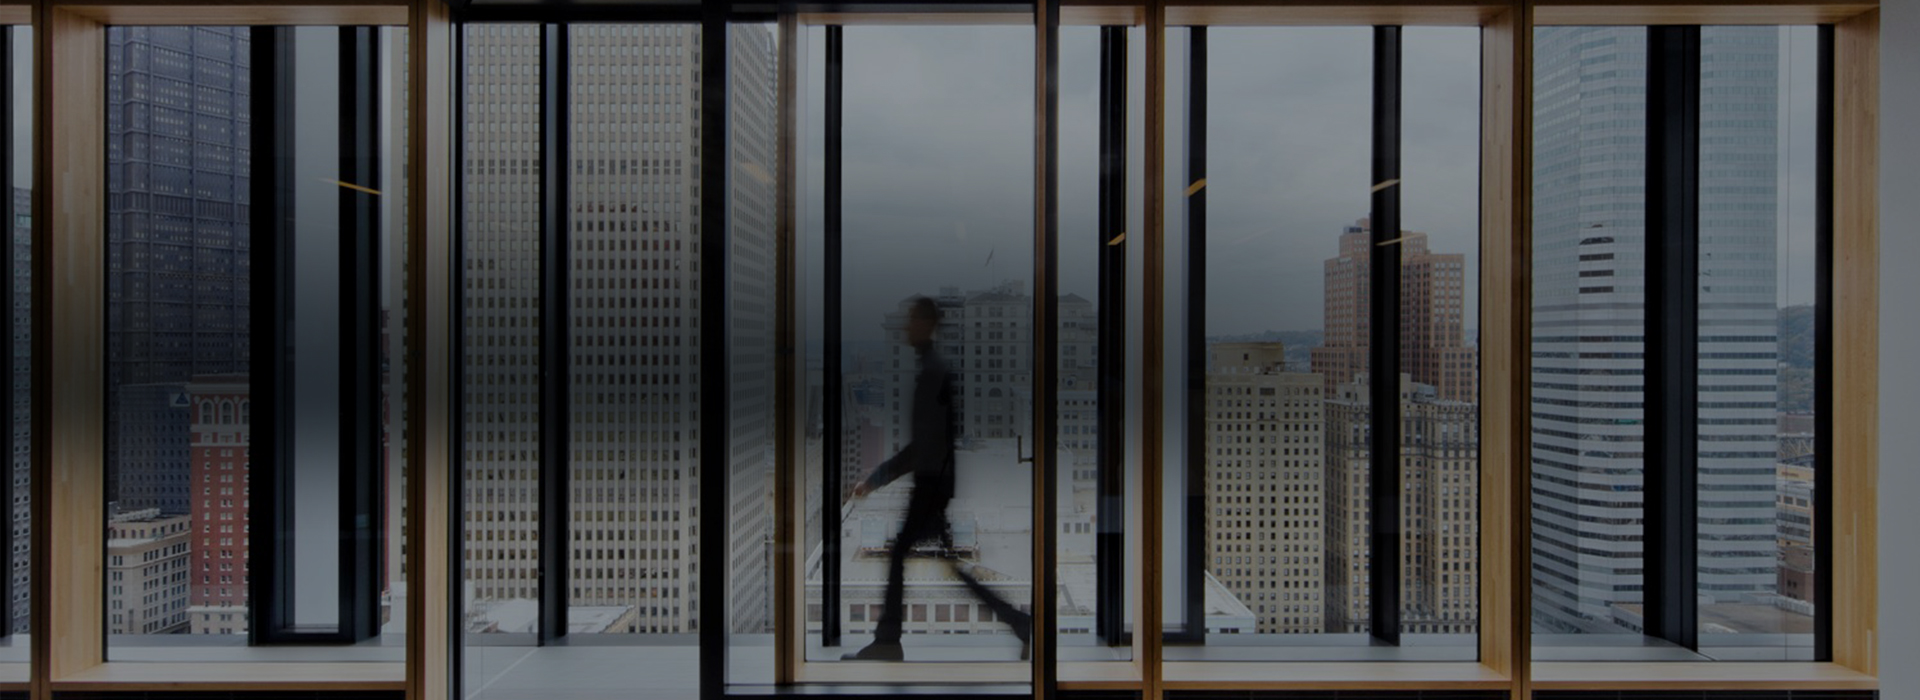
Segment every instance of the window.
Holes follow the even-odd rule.
[[[404,336],[385,325],[405,301],[393,261],[404,169],[392,106],[404,98],[404,36],[391,28],[115,26],[106,33],[108,240],[117,253],[108,260],[107,511],[108,547],[121,577],[149,582],[124,592],[159,615],[133,614],[108,630],[112,660],[138,660],[164,643],[149,634],[246,634],[256,643],[366,640],[389,624],[401,562],[398,503],[381,495],[402,483],[396,401]],[[190,483],[232,482],[235,470],[267,486],[268,499],[190,498]],[[257,520],[277,537],[189,541],[193,526]],[[183,586],[156,587],[174,569],[217,563],[226,574]],[[235,601],[258,608],[248,624],[236,625],[222,609]],[[137,116],[161,105],[181,110],[174,126]],[[147,208],[143,192],[180,195],[178,208]],[[245,572],[259,566],[267,600],[257,601]],[[257,466],[248,457],[256,440],[271,459]],[[287,353],[252,352],[263,336]],[[255,268],[273,273],[255,286]],[[266,399],[257,413],[249,399]]]
[[[1535,652],[1542,659],[1585,659],[1599,645],[1633,645],[1644,658],[1667,660],[1815,660],[1824,621],[1816,616],[1820,562],[1817,474],[1822,470],[1819,356],[1826,343],[1815,330],[1824,275],[1817,263],[1824,195],[1817,170],[1820,92],[1831,78],[1817,73],[1827,40],[1815,27],[1543,27],[1537,31],[1534,352]],[[1622,281],[1597,292],[1575,286],[1601,273]]]

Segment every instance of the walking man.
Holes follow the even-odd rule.
[[[951,371],[935,349],[934,339],[943,315],[935,302],[927,297],[915,297],[911,305],[905,340],[918,354],[919,367],[913,391],[909,442],[898,454],[882,462],[853,492],[859,498],[910,473],[915,477],[904,524],[891,546],[887,587],[874,641],[864,649],[844,655],[847,660],[901,660],[904,656],[900,641],[902,633],[905,561],[916,544],[934,539],[950,546],[946,510],[955,493],[955,443],[959,424]],[[956,567],[956,572],[968,589],[994,611],[997,618],[1008,623],[1022,644],[1022,659],[1030,654],[1031,618],[994,594],[969,573],[970,567]]]

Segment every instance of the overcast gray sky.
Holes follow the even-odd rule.
[[[951,285],[974,290],[1009,279],[1032,283],[1032,29],[1024,26],[984,27],[852,27],[845,30],[845,308],[848,338],[878,340],[878,320],[902,297]],[[1340,230],[1367,215],[1370,187],[1371,29],[1304,27],[1210,29],[1208,181],[1208,335],[1321,328],[1325,260],[1336,255]],[[1467,262],[1469,317],[1477,312],[1478,240],[1479,36],[1473,28],[1408,28],[1404,33],[1402,228],[1428,233],[1433,251],[1463,254]],[[1060,96],[1061,290],[1095,298],[1095,177],[1097,165],[1097,33],[1092,27],[1063,28]],[[1781,293],[1787,303],[1811,302],[1812,116],[1812,32],[1798,30],[1785,45],[1792,68],[1782,83],[1783,130],[1792,139],[1782,164],[1782,220],[1801,232],[1782,245],[1790,268]],[[1170,32],[1168,142],[1169,246],[1184,243],[1186,30]],[[807,122],[802,127],[807,234],[818,244],[822,141],[819,136],[825,32],[814,28],[805,41]],[[1132,50],[1129,232],[1139,229],[1139,34],[1136,30]]]
[[[845,297],[849,338],[879,340],[878,320],[903,296],[951,286],[974,290],[1009,280],[1032,286],[1032,28],[1025,26],[949,27],[848,27],[845,85]],[[1371,31],[1367,28],[1217,28],[1210,31],[1208,334],[1318,329],[1322,322],[1323,263],[1336,254],[1339,231],[1368,212]],[[1470,279],[1477,275],[1478,31],[1469,28],[1411,28],[1405,31],[1402,228],[1428,232],[1433,250],[1466,254]],[[1061,291],[1096,298],[1097,31],[1089,26],[1062,31],[1060,106]],[[1812,301],[1814,32],[1796,27],[1783,44],[1789,70],[1782,76],[1783,186],[1783,304]],[[811,27],[803,45],[802,210],[810,270],[819,270],[824,31]],[[1170,32],[1168,163],[1170,247],[1184,242],[1186,30]],[[1131,31],[1129,233],[1140,229],[1140,31]],[[16,101],[15,168],[24,181],[31,144],[25,105]],[[29,43],[22,31],[11,64],[26,87]],[[1470,282],[1467,308],[1477,308]]]

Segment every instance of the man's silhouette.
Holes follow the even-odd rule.
[[[874,641],[867,647],[842,657],[851,660],[901,660],[904,654],[900,642],[902,633],[905,561],[916,544],[932,539],[950,547],[946,510],[955,493],[955,464],[954,443],[959,429],[951,372],[932,342],[943,315],[935,303],[924,296],[912,300],[905,341],[917,351],[920,365],[912,395],[911,440],[898,454],[877,466],[867,479],[856,485],[854,495],[859,498],[907,474],[914,474],[914,485],[903,527],[891,546],[888,578],[882,613],[876,628]],[[1027,657],[1031,630],[1031,616],[1013,607],[977,581],[964,566],[955,571],[974,595],[988,605],[999,619],[1009,624],[1023,645],[1022,658]]]

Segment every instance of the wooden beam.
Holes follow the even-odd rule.
[[[1813,663],[1672,662],[1623,664],[1619,663],[1542,662],[1534,664],[1533,687],[1542,690],[1608,690],[1613,691],[1686,690],[1871,690],[1877,687],[1876,679],[1835,664]]]
[[[323,687],[329,691],[364,690],[402,690],[406,689],[404,665],[400,663],[359,662],[315,663],[290,662],[162,663],[117,662],[101,664],[82,672],[68,675],[53,682],[52,689],[57,692],[100,691],[126,692],[135,691],[273,691],[306,690]]]
[[[1510,685],[1508,677],[1475,663],[1393,662],[1307,663],[1257,663],[1171,662],[1166,665],[1164,687],[1169,690],[1401,690],[1424,689],[1459,690],[1506,690]]]
[[[1162,686],[1164,558],[1163,526],[1165,502],[1161,491],[1164,452],[1166,251],[1165,226],[1166,7],[1163,0],[1149,0],[1146,13],[1142,219],[1143,305],[1141,363],[1142,371],[1139,480],[1131,485],[1143,502],[1137,512],[1140,549],[1138,558],[1139,592],[1135,605],[1134,657],[1142,680],[1142,700],[1163,700]]]
[[[804,590],[805,529],[802,514],[806,512],[802,467],[805,448],[797,420],[806,399],[797,366],[800,347],[796,317],[800,313],[797,259],[797,176],[799,75],[798,18],[786,12],[779,17],[776,89],[776,175],[776,283],[775,450],[774,505],[775,509],[774,556],[775,684],[786,685],[796,682],[805,653]]]
[[[1169,2],[1166,21],[1169,26],[1333,26],[1404,25],[1481,26],[1502,9],[1502,4],[1473,0],[1433,0],[1400,4],[1388,4],[1349,0],[1319,0],[1315,2],[1257,2],[1249,0],[1230,0],[1226,2]]]
[[[100,125],[105,112],[105,28],[98,22],[72,12],[42,5],[36,33],[36,139],[32,279],[32,355],[37,378],[31,389],[36,418],[30,427],[34,526],[31,533],[32,597],[40,606],[32,619],[35,677],[43,698],[48,689],[43,683],[82,673],[104,662],[105,632],[103,580],[104,556],[105,278],[105,131]]]
[[[312,5],[284,2],[270,3],[233,0],[186,4],[116,4],[61,0],[56,5],[64,11],[103,25],[195,25],[210,26],[311,25],[325,26],[366,25],[408,25],[409,8],[405,2],[359,3],[346,2]]]
[[[1539,25],[1709,25],[1799,25],[1833,23],[1855,17],[1877,6],[1872,0],[1745,0],[1741,2],[1718,2],[1710,0],[1683,3],[1652,0],[1537,0],[1534,21]]]
[[[458,75],[450,10],[444,2],[424,1],[412,6],[409,36],[408,152],[407,175],[409,252],[405,263],[406,357],[407,503],[406,539],[408,543],[407,689],[410,700],[447,700],[452,696],[451,645],[460,641],[452,635],[452,610],[462,604],[464,594],[452,584],[452,473],[458,441],[452,430],[456,404],[453,350],[454,324],[460,313],[452,273],[459,252],[452,237],[455,221],[451,198],[458,166],[454,157],[454,81]]]
[[[1878,221],[1879,49],[1879,10],[1874,10],[1835,27],[1833,223],[1833,398],[1832,513],[1825,518],[1832,530],[1832,589],[1833,662],[1868,676],[1878,675],[1877,635],[1878,589],[1876,492],[1879,469],[1879,234]]]
[[[800,23],[808,26],[823,25],[922,26],[1032,26],[1033,14],[1029,12],[1010,13],[1002,12],[876,12],[872,13],[850,12],[805,12],[798,15]]]
[[[1508,677],[1513,700],[1527,700],[1530,651],[1531,495],[1530,482],[1531,199],[1532,33],[1527,2],[1517,0],[1488,22],[1482,30],[1481,231],[1480,456],[1480,658],[1490,671]]]
[[[0,25],[17,25],[32,24],[34,9],[31,5],[24,4],[11,4],[0,6]]]

